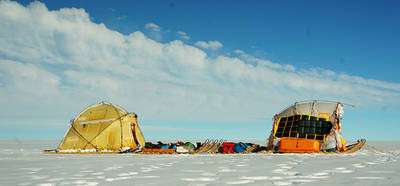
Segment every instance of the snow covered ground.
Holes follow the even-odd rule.
[[[400,185],[400,165],[399,160],[400,142],[367,142],[367,146],[362,150],[353,154],[326,155],[316,154],[253,154],[231,155],[138,155],[134,154],[74,155],[47,155],[41,154],[42,150],[55,148],[58,142],[54,141],[0,141],[0,185],[236,185],[240,184],[255,185],[356,185],[364,186],[369,185]]]

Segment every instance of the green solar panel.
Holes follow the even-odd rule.
[[[324,118],[320,118],[315,116],[303,115],[295,115],[287,117],[282,117],[279,122],[277,130],[274,136],[279,138],[284,137],[300,138],[309,139],[324,140],[324,136],[328,134],[332,127],[332,123]]]

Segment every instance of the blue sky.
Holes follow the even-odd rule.
[[[201,40],[218,40],[224,44],[224,49],[228,52],[238,48],[247,52],[253,53],[277,62],[309,68],[316,66],[326,67],[332,70],[383,80],[399,82],[400,80],[395,67],[400,67],[398,61],[400,54],[396,49],[400,39],[397,35],[400,31],[398,7],[400,3],[396,1],[387,1],[383,3],[379,1],[305,1],[256,1],[249,3],[237,1],[204,1],[200,2],[186,1],[151,1],[126,3],[122,2],[110,4],[106,1],[96,1],[96,5],[90,1],[67,1],[63,2],[55,1],[45,2],[49,9],[57,9],[65,7],[71,7],[84,8],[95,23],[103,23],[111,29],[127,34],[137,30],[143,30],[143,25],[152,22],[166,29],[165,37],[161,41],[165,42],[176,39],[174,34],[176,30],[182,30],[191,35],[192,41]],[[337,63],[341,65],[332,65]]]
[[[146,139],[198,139],[213,138],[236,139],[265,139],[271,127],[273,115],[296,101],[318,99],[337,100],[357,105],[357,109],[345,108],[343,137],[351,140],[361,138],[372,140],[400,140],[395,131],[399,122],[397,106],[400,102],[400,78],[398,74],[400,54],[397,50],[400,42],[399,5],[398,1],[308,1],[304,2],[288,1],[200,1],[157,1],[135,2],[116,1],[110,4],[106,1],[18,1],[0,1],[0,102],[3,107],[0,122],[0,139],[61,139],[71,119],[88,105],[108,100],[138,114]]]

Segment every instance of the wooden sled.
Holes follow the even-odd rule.
[[[362,148],[366,143],[366,140],[364,139],[360,139],[362,140],[358,140],[356,143],[349,145],[346,146],[346,150],[345,151],[327,152],[317,152],[320,154],[347,154],[356,152]],[[260,153],[270,154],[272,153],[282,153],[280,152],[274,152],[271,150],[265,151],[267,150],[265,150],[258,152]]]
[[[198,153],[203,152],[207,147],[208,149],[211,144],[210,140],[206,140],[204,144],[196,150],[195,151],[193,154],[194,154]]]
[[[203,152],[208,153],[213,153],[218,151],[219,147],[221,147],[223,143],[223,141],[221,140],[219,141],[215,141],[211,147],[205,151]]]
[[[83,152],[79,151],[75,152],[63,152],[57,151],[53,150],[55,151],[43,151],[42,154],[117,154],[126,153],[124,152],[115,151],[111,152]]]
[[[344,151],[328,152],[320,152],[318,153],[327,154],[344,154],[353,153],[359,150],[365,145],[366,141],[365,139],[360,139],[362,140],[358,140],[357,143],[356,143],[346,146],[346,150]]]
[[[258,145],[251,145],[253,146],[248,146],[245,151],[241,152],[241,154],[252,153],[261,147]]]
[[[176,149],[157,149],[145,148],[141,150],[143,151],[142,152],[138,152],[138,154],[174,154],[176,153]]]
[[[50,150],[45,150],[41,153],[44,154],[113,154],[130,153],[138,152],[139,148],[131,148],[133,149],[128,149],[124,151],[83,151],[79,150],[75,151],[60,151],[56,149]]]
[[[214,141],[206,140],[206,142],[198,149],[194,152],[190,154],[207,153],[216,153],[218,150],[223,144],[223,140],[218,140],[220,141],[216,140]]]

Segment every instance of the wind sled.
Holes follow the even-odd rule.
[[[350,145],[346,145],[346,142],[341,134],[343,110],[343,104],[339,102],[326,102],[315,101],[311,102],[307,102],[297,103],[287,108],[280,113],[274,116],[274,121],[267,146],[267,152],[296,153],[350,153],[359,150],[365,143],[364,139],[356,141],[357,143]]]

